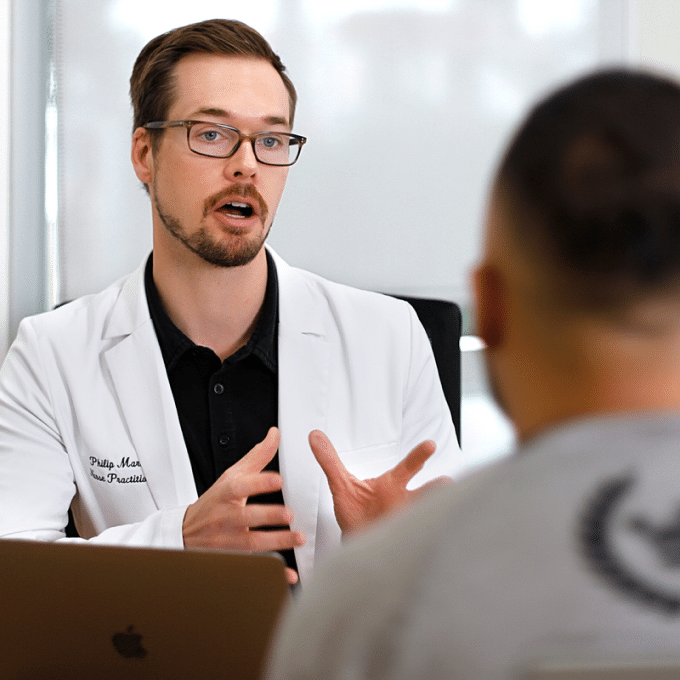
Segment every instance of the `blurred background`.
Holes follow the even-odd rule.
[[[294,131],[309,137],[300,160],[292,171],[268,242],[289,262],[340,282],[378,291],[456,301],[464,313],[462,430],[464,454],[471,468],[505,454],[515,441],[512,429],[489,397],[470,308],[469,273],[478,256],[488,184],[510,133],[535,100],[567,80],[594,68],[615,64],[637,64],[674,72],[680,60],[675,28],[680,20],[680,9],[674,0],[349,0],[321,2],[317,0],[193,0],[189,3],[162,3],[155,0],[0,0],[0,111],[5,123],[0,134],[0,160],[4,170],[0,187],[0,360],[25,315],[43,311],[62,301],[99,290],[137,266],[151,248],[150,205],[130,165],[131,112],[127,83],[136,55],[149,39],[176,26],[216,17],[241,19],[262,32],[285,63],[300,95]]]

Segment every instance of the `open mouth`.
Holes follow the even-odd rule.
[[[254,210],[250,204],[242,202],[232,201],[225,204],[218,209],[221,212],[231,217],[238,218],[248,218],[254,216]]]

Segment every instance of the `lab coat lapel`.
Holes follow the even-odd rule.
[[[304,531],[307,538],[306,545],[295,551],[300,574],[309,573],[315,556],[318,511],[322,471],[311,451],[308,441],[308,433],[314,429],[324,429],[326,420],[330,351],[324,328],[324,313],[320,300],[313,290],[311,283],[275,255],[279,286],[279,424],[281,435],[279,455],[285,504],[294,512],[293,530]]]
[[[158,508],[167,508],[190,503],[196,500],[197,495],[192,472],[166,371],[149,312],[144,289],[143,264],[127,281],[115,306],[105,334],[112,339],[117,339],[105,353],[105,359],[116,391],[127,430],[136,451],[150,491]]]

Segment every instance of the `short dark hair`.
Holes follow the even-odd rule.
[[[285,67],[268,43],[258,32],[240,21],[220,19],[212,19],[174,29],[152,39],[141,51],[134,65],[130,81],[130,94],[134,114],[133,131],[149,122],[165,120],[173,101],[175,84],[174,71],[176,64],[186,55],[198,53],[257,58],[267,60],[279,74],[288,92],[290,103],[290,122],[292,126],[297,99],[295,87],[286,73]]]
[[[658,74],[622,69],[595,72],[562,88],[534,108],[514,138],[500,166],[497,185],[511,211],[508,228],[519,248],[561,275],[564,290],[559,291],[578,305],[605,306],[624,303],[631,295],[644,296],[662,291],[666,286],[680,283],[680,88],[676,82]]]

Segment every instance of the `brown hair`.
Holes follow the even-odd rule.
[[[267,60],[278,72],[288,92],[290,101],[290,121],[292,126],[297,98],[295,87],[285,71],[285,67],[264,38],[256,31],[242,22],[234,20],[214,19],[192,24],[169,31],[151,40],[141,51],[135,63],[130,80],[130,93],[134,114],[133,131],[149,122],[165,120],[173,101],[175,85],[174,67],[185,55],[198,53],[248,57]],[[152,140],[158,139],[158,135],[153,135]]]

